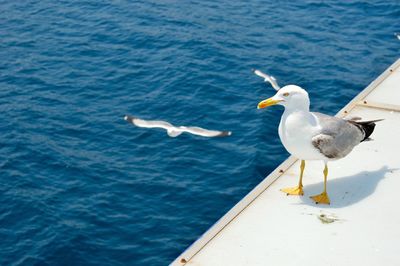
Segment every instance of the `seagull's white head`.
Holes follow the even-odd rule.
[[[258,105],[258,109],[259,109],[274,105],[281,105],[288,109],[292,109],[297,110],[299,109],[308,111],[309,109],[310,102],[308,94],[305,90],[298,86],[294,85],[288,85],[283,87],[272,97],[262,101]]]

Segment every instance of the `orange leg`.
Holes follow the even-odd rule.
[[[316,204],[330,204],[330,200],[327,193],[327,182],[328,168],[326,163],[325,166],[323,173],[324,173],[324,189],[322,193],[314,196],[309,197],[312,199],[313,199]]]
[[[298,186],[294,187],[281,189],[281,191],[287,194],[288,195],[303,195],[303,186],[302,182],[303,174],[305,167],[305,162],[303,159],[301,162],[300,168],[301,172],[300,173],[300,177]]]

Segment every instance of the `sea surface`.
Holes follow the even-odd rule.
[[[251,72],[251,68],[258,68],[275,76],[281,85],[296,84],[308,90],[314,111],[334,114],[400,56],[400,42],[393,34],[400,31],[400,1],[392,1],[219,1],[123,1],[64,1],[0,0],[0,265],[167,265],[203,233],[288,156],[278,138],[277,130],[282,108],[256,109],[258,102],[274,94],[274,90]],[[177,125],[192,125],[219,130],[232,130],[233,136],[209,139],[186,134],[170,139],[164,130],[136,128],[122,119],[127,113],[144,119],[162,119]]]

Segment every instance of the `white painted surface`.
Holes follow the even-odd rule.
[[[385,120],[378,123],[372,137],[374,141],[360,143],[346,158],[329,164],[328,191],[331,201],[330,206],[316,205],[308,198],[323,191],[323,163],[318,161],[307,161],[303,182],[305,195],[301,197],[284,195],[279,189],[297,185],[299,170],[299,161],[290,167],[291,159],[280,167],[288,167],[284,174],[279,176],[278,169],[269,176],[271,182],[260,185],[236,206],[193,245],[172,263],[175,265],[184,265],[182,258],[188,261],[186,265],[358,265],[400,265],[400,140],[400,112],[362,106],[356,106],[354,102],[348,106],[349,116],[361,116],[364,120],[384,118]],[[375,102],[400,105],[400,74],[400,59],[393,67],[395,71],[387,71],[374,84],[378,87],[373,86],[360,94]],[[323,223],[319,218],[320,214],[335,220],[331,223]]]
[[[397,68],[394,72],[379,85],[379,89],[377,89],[373,91],[367,96],[365,100],[370,101],[389,104],[396,105],[400,105],[400,68]]]

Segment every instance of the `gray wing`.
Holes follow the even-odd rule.
[[[345,156],[350,153],[352,149],[362,141],[364,137],[364,132],[359,128],[350,122],[343,119],[326,115],[319,113],[313,113],[316,117],[321,125],[321,129],[319,133],[312,138],[312,142],[313,146],[317,148],[320,152],[328,158],[335,159],[343,158]]]
[[[189,127],[181,126],[178,128],[189,133],[202,136],[205,137],[220,137],[232,135],[230,131],[224,131],[208,130],[203,128],[197,127]]]
[[[362,119],[361,117],[353,116],[349,117],[345,117],[342,119],[349,121],[358,121]]]

